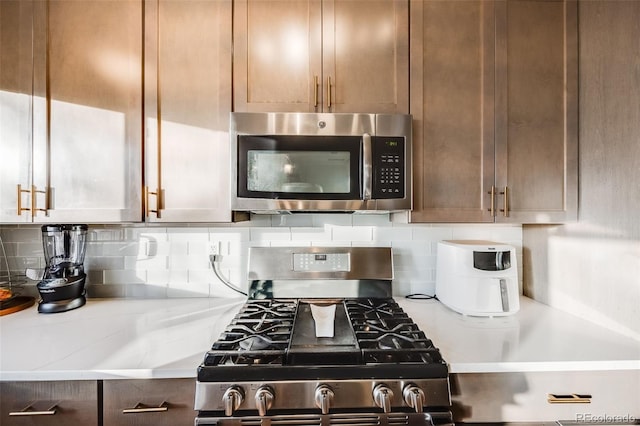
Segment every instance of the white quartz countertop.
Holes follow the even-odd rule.
[[[0,380],[60,380],[194,377],[205,353],[244,303],[244,298],[195,298],[191,299],[92,299],[82,308],[59,314],[38,314],[35,306],[23,311],[0,317]],[[640,342],[566,313],[523,297],[520,312],[512,316],[499,318],[478,318],[462,316],[450,310],[435,300],[413,300],[398,298],[399,304],[441,351],[452,373],[634,369],[640,371]]]

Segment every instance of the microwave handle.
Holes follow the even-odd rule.
[[[362,192],[364,200],[370,200],[372,196],[372,168],[373,170],[372,161],[372,142],[371,135],[367,133],[364,133],[362,138],[363,142],[363,161]]]

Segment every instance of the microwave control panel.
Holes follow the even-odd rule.
[[[405,137],[394,137],[374,136],[372,140],[373,176],[372,198],[377,199],[405,198]]]

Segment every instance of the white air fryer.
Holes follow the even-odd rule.
[[[519,293],[516,252],[514,247],[506,244],[488,241],[462,240],[438,242],[436,280],[436,295],[440,302],[452,309],[462,314],[472,316],[502,316],[514,314],[519,310]]]

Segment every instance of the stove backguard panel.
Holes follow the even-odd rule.
[[[251,247],[249,251],[249,269],[248,273],[249,289],[249,299],[298,298],[322,299],[333,298],[388,298],[392,296],[393,263],[391,247]]]

